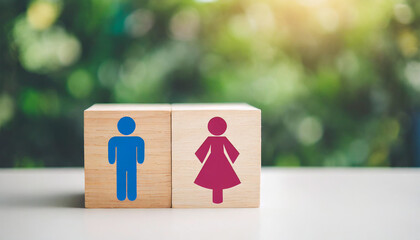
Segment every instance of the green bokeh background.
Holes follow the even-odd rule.
[[[83,166],[83,110],[95,103],[238,102],[246,102],[262,109],[263,125],[262,165],[289,166],[416,166],[417,137],[415,133],[420,101],[420,69],[419,48],[420,2],[388,0],[349,0],[345,1],[323,0],[260,0],[177,1],[173,0],[136,1],[100,0],[44,1],[0,0],[0,167]]]

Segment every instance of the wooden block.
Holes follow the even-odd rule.
[[[259,207],[260,199],[261,144],[261,110],[246,104],[173,104],[172,109],[172,207],[177,208],[214,207]],[[224,133],[223,122],[226,122],[227,127]]]
[[[90,208],[166,208],[171,207],[171,105],[115,104],[96,104],[84,111],[85,182],[85,207]],[[131,134],[125,135],[119,132],[120,126],[117,128],[120,119],[127,116],[135,121],[135,130]],[[121,183],[127,180],[129,186],[120,185],[120,193],[124,193],[127,186],[127,198],[122,201],[117,198],[117,164],[121,173]],[[116,146],[116,155],[108,154],[108,142],[115,136],[125,137],[130,136],[129,144],[120,138],[112,142],[112,146]],[[141,156],[141,143],[143,139],[144,145],[144,163],[133,162]],[[114,165],[109,163],[108,155],[117,157]],[[134,159],[132,153],[132,143],[139,144],[134,146]],[[124,168],[130,168],[131,174],[125,171]],[[137,196],[132,194],[137,188]],[[132,177],[137,173],[136,181]],[[138,183],[136,186],[130,183]],[[128,122],[125,126],[130,126]],[[124,153],[128,155],[119,155]],[[121,159],[130,159],[124,161]],[[132,200],[128,199],[130,195]],[[131,137],[136,136],[141,138]]]

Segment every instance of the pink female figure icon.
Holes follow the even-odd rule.
[[[214,135],[207,138],[195,153],[201,163],[205,162],[201,170],[195,180],[194,183],[202,187],[214,190],[213,191],[213,203],[219,204],[223,202],[223,189],[231,188],[241,183],[226,155],[224,151],[225,150],[233,165],[239,155],[239,153],[227,138],[221,135],[226,131],[227,125],[224,119],[220,117],[213,117],[208,124],[208,129],[210,133]],[[210,151],[209,158],[205,159],[209,151]]]

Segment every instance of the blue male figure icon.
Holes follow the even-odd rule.
[[[110,164],[114,164],[117,160],[117,168],[116,172],[117,184],[117,196],[118,200],[122,201],[126,200],[126,195],[130,201],[134,201],[137,197],[137,162],[141,165],[144,161],[145,144],[143,138],[136,136],[127,136],[134,132],[136,125],[135,121],[131,118],[126,116],[120,119],[117,125],[119,132],[125,136],[115,136],[110,139],[108,143],[108,159]]]

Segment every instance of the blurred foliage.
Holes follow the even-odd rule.
[[[295,1],[277,0],[217,0],[184,1],[166,0],[157,1],[99,0],[44,0],[27,1],[0,0],[0,167],[83,166],[83,110],[94,103],[105,102],[125,103],[186,102],[247,102],[262,109],[263,117],[263,165],[294,166],[413,166],[415,161],[415,138],[412,134],[420,100],[420,71],[419,48],[420,2],[393,0],[299,0]]]

